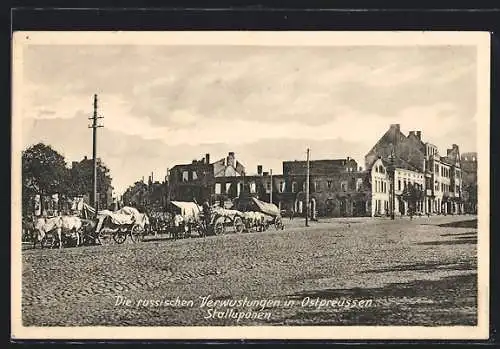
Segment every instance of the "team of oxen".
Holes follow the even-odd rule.
[[[57,247],[62,248],[69,239],[73,241],[76,246],[98,244],[103,244],[111,236],[114,241],[119,244],[123,243],[128,237],[134,242],[141,241],[147,234],[168,234],[174,239],[196,236],[218,235],[226,233],[231,226],[236,233],[267,230],[269,226],[274,225],[277,230],[283,229],[280,212],[276,206],[254,199],[255,210],[243,211],[218,207],[202,207],[195,203],[172,201],[171,210],[152,211],[143,214],[133,207],[124,207],[117,211],[102,210],[89,215],[96,218],[90,219],[83,218],[77,214],[71,215],[61,215],[53,217],[37,217],[29,221],[23,221],[23,231],[29,232],[35,249],[38,243],[43,249],[45,241],[50,237],[52,241],[51,247]]]
[[[23,220],[23,235],[27,235],[27,239],[31,239],[34,249],[38,243],[42,249],[44,246],[44,242],[50,237],[52,241],[51,247],[55,247],[62,248],[65,241],[69,238],[75,241],[76,246],[92,244],[102,244],[101,238],[107,233],[120,233],[127,234],[134,230],[138,231],[142,233],[149,229],[149,219],[147,215],[132,207],[125,207],[118,211],[112,212],[107,210],[99,211],[95,219],[89,219],[83,218],[76,214],[72,215],[68,214],[59,215],[51,217],[34,217],[29,220]]]

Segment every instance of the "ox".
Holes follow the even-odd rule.
[[[43,249],[43,241],[49,233],[50,234],[58,239],[59,250],[62,247],[62,237],[63,233],[72,233],[76,235],[77,241],[77,246],[81,245],[80,244],[80,231],[82,227],[82,223],[80,218],[75,216],[56,216],[58,217],[42,218],[38,218],[35,223],[35,234],[34,243],[33,247],[36,248],[36,244],[38,241]]]

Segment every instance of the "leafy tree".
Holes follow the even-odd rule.
[[[405,187],[402,194],[402,198],[408,205],[409,214],[412,215],[416,213],[417,203],[424,199],[424,194],[423,190],[419,184],[408,182]]]
[[[71,195],[91,194],[93,191],[93,160],[85,157],[82,161],[73,163],[71,170],[71,184],[69,191]],[[111,188],[112,179],[110,175],[110,171],[100,159],[97,159],[97,192],[103,195]],[[104,202],[101,202],[100,207],[103,207]]]
[[[64,157],[48,145],[39,143],[30,147],[22,152],[22,197],[23,213],[28,213],[32,196],[36,194],[44,195],[48,195],[56,193],[64,193],[68,190],[69,172]]]

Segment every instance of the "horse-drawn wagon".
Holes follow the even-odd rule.
[[[258,231],[266,231],[272,224],[276,230],[280,230],[285,229],[282,220],[281,213],[277,206],[271,203],[267,203],[253,197],[248,200],[243,208],[243,220],[247,231],[254,229]]]
[[[218,235],[226,233],[228,228],[232,227],[237,234],[243,232],[244,228],[243,213],[237,210],[231,209],[227,209],[219,207],[213,207],[210,211],[210,218],[209,231],[213,233],[213,235]]]
[[[124,243],[128,235],[133,242],[137,242],[142,241],[146,232],[149,228],[149,219],[147,215],[143,213],[140,213],[136,208],[126,206],[119,210],[115,211],[103,210],[97,212],[97,221],[90,221],[90,230],[86,229],[86,235],[96,240],[101,244],[109,244],[111,240],[119,244]],[[92,207],[88,206],[84,208],[91,213],[95,213],[92,208]]]
[[[174,238],[183,238],[195,234],[202,237],[212,235],[220,235],[226,233],[229,229],[233,228],[235,232],[240,233],[244,230],[243,213],[239,211],[227,209],[219,207],[203,207],[193,202],[188,202],[172,201],[170,206],[173,216],[173,223],[170,229]]]

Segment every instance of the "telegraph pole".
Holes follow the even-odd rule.
[[[104,126],[98,124],[98,119],[102,119],[104,117],[99,117],[97,111],[98,106],[97,105],[97,94],[94,95],[93,110],[93,116],[88,120],[92,120],[92,124],[88,127],[93,129],[93,186],[92,203],[95,210],[96,216],[98,211],[97,194],[97,128]]]
[[[310,183],[309,185],[310,177],[309,156],[310,151],[308,147],[307,149],[307,153],[306,168],[306,207],[305,226],[307,227],[309,226],[308,222],[309,210],[309,189]]]
[[[270,188],[270,203],[273,203],[273,182],[272,169],[270,169],[270,183],[271,181]]]

